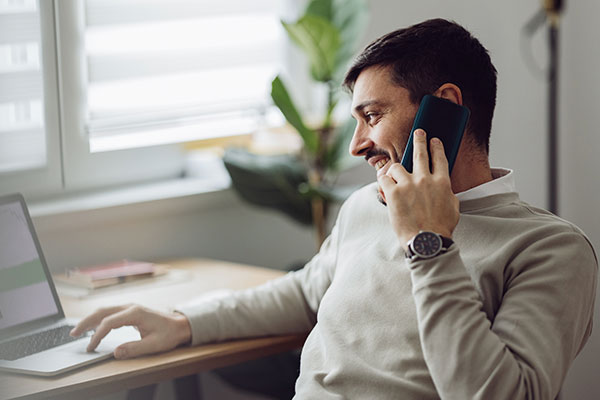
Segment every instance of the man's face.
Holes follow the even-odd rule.
[[[392,163],[400,162],[409,137],[412,124],[419,105],[411,102],[408,90],[399,86],[393,82],[390,73],[390,67],[373,66],[362,71],[355,82],[352,100],[352,115],[357,121],[357,126],[350,145],[350,153],[355,156],[364,156],[367,162],[377,170],[377,176],[385,174]]]

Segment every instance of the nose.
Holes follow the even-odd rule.
[[[364,156],[368,151],[374,147],[374,143],[372,141],[369,137],[367,130],[362,127],[360,122],[358,122],[355,129],[350,145],[349,150],[350,154],[354,156]]]

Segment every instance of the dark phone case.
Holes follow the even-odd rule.
[[[444,99],[436,97],[432,95],[425,95],[421,102],[413,123],[410,136],[401,161],[406,170],[411,173],[413,172],[413,135],[415,130],[421,128],[427,133],[428,144],[431,138],[436,137],[440,139],[444,145],[445,153],[449,167],[449,171],[451,174],[461,141],[470,113],[469,109],[465,107]],[[429,146],[427,146],[429,157],[431,171],[431,154]]]

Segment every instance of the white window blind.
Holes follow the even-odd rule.
[[[85,55],[87,62],[87,115],[86,127],[92,153],[248,133],[256,129],[261,113],[269,102],[270,82],[281,65],[283,50],[283,33],[279,21],[280,0],[87,0],[85,4]]]
[[[36,0],[0,0],[0,173],[31,169],[44,166],[47,160],[44,114],[42,66],[39,7]]]

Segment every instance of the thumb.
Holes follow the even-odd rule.
[[[158,350],[153,341],[147,338],[143,338],[145,339],[124,343],[115,348],[114,353],[115,358],[120,359],[124,359],[137,357],[142,355],[154,353]]]

